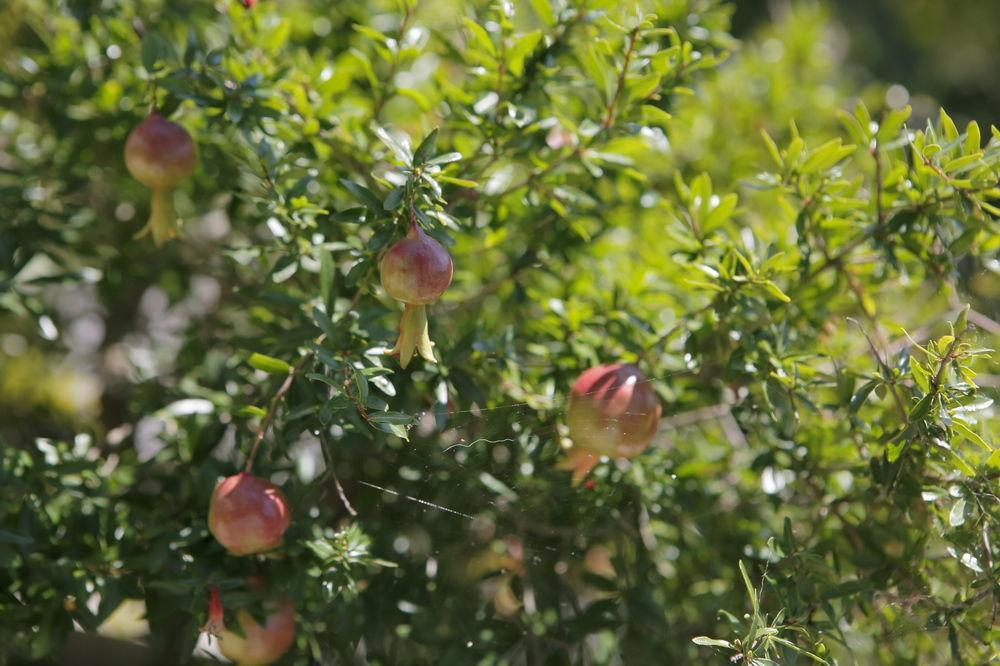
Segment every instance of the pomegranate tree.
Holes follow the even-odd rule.
[[[150,233],[158,246],[176,235],[177,217],[174,205],[173,190],[182,180],[193,172],[196,160],[196,148],[193,139],[183,127],[166,119],[155,110],[133,130],[125,141],[125,162],[128,170],[135,179],[152,190],[150,218],[147,224],[136,237]]]
[[[572,386],[567,406],[566,417],[573,445],[568,456],[558,466],[573,472],[574,483],[579,483],[598,462],[601,456],[631,458],[645,450],[656,431],[662,409],[655,391],[640,370],[634,365],[617,363],[597,366],[582,373]]]
[[[384,255],[380,263],[381,284],[389,295],[405,304],[396,345],[387,353],[400,356],[400,365],[405,369],[415,352],[428,361],[435,362],[429,333],[425,306],[439,298],[452,281],[453,263],[449,253],[440,243],[426,235],[414,219],[407,236],[394,244]]]
[[[235,614],[239,628],[238,632],[226,629],[224,621],[224,611],[218,588],[212,587],[209,592],[208,622],[203,629],[218,638],[220,652],[239,666],[263,666],[276,662],[290,647],[295,637],[294,607],[287,599],[272,600],[264,604],[268,614],[262,626],[248,611],[241,609]]]
[[[290,513],[287,499],[280,489],[267,481],[242,471],[221,481],[214,490],[209,507],[208,526],[215,538],[233,555],[247,555],[271,550],[279,544],[290,523]]]

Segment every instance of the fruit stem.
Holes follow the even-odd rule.
[[[134,238],[140,238],[148,234],[152,235],[155,245],[160,248],[168,239],[175,238],[178,224],[178,218],[174,204],[173,189],[153,189],[151,199],[150,217],[145,227],[135,234]]]
[[[436,362],[433,352],[433,344],[429,338],[428,323],[425,306],[417,304],[406,304],[401,320],[399,331],[399,336],[395,345],[387,354],[400,356],[400,366],[405,369],[416,351],[422,358],[430,362]]]

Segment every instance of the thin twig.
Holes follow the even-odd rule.
[[[873,341],[859,321],[851,317],[845,318],[856,325],[862,333],[869,345],[872,354],[878,364],[882,369],[886,382],[898,410],[905,424],[909,424],[909,414],[896,390],[895,384],[892,381],[892,371],[886,360],[884,360]]]
[[[631,31],[622,69],[617,80],[616,88],[614,94],[608,104],[602,126],[606,130],[610,128],[614,122],[615,108],[623,91],[628,71],[638,38],[640,29],[637,27]]]
[[[383,108],[392,95],[392,82],[397,74],[400,60],[398,51],[394,55],[385,83],[373,108],[372,115],[372,120],[377,120]],[[401,48],[410,22],[415,14],[417,2],[407,6],[399,27],[399,35],[397,43],[397,48]]]
[[[338,476],[333,468],[331,466],[331,472],[338,494],[344,506],[350,515],[354,517],[358,517],[358,514],[348,499]]]
[[[291,387],[295,378],[304,367],[306,363],[313,355],[314,351],[309,349],[288,373],[278,390],[272,398],[269,404],[268,410],[255,437],[255,439],[243,470],[247,473],[251,472],[255,457],[260,444],[266,436],[272,425],[279,407],[285,395]],[[326,337],[325,332],[314,341],[316,345],[322,344]]]

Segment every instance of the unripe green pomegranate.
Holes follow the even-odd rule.
[[[566,410],[566,419],[573,445],[567,458],[559,463],[560,468],[572,471],[574,483],[579,483],[603,457],[632,458],[646,449],[656,431],[662,411],[657,395],[640,370],[634,365],[617,363],[594,367],[581,374],[572,387]]]
[[[263,552],[273,549],[279,544],[290,523],[290,511],[287,499],[278,487],[256,476],[243,472],[226,478],[216,486],[210,501],[208,520],[209,529],[214,536],[231,554],[239,556]]]
[[[180,181],[192,174],[196,161],[196,146],[190,135],[183,127],[164,118],[158,112],[154,111],[133,130],[126,139],[125,152],[126,167],[135,179],[152,190],[150,219],[136,237],[151,233],[157,246],[162,245],[166,240],[175,236],[178,222],[173,197],[173,191]]]
[[[413,222],[406,237],[394,244],[383,256],[380,263],[380,275],[382,286],[389,295],[405,304],[398,339],[395,346],[387,353],[400,356],[400,365],[405,369],[415,352],[428,361],[435,362],[429,333],[425,306],[440,297],[450,284],[453,274],[453,263],[449,253],[440,243],[426,235],[417,223]]]
[[[223,655],[240,666],[265,666],[278,660],[290,648],[295,636],[294,607],[287,599],[272,600],[264,605],[269,614],[262,626],[250,613],[243,609],[237,611],[236,616],[239,627],[238,633],[225,628],[223,607],[218,588],[212,587],[209,592],[208,624],[203,629],[219,639],[219,649]]]

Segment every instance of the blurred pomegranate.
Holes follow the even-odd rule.
[[[380,260],[380,274],[382,286],[389,295],[405,304],[400,326],[399,337],[389,355],[399,355],[401,367],[405,368],[415,352],[428,361],[435,362],[429,333],[425,306],[440,297],[452,281],[453,265],[450,255],[442,245],[425,234],[414,220],[406,237],[394,244]]]
[[[173,190],[182,180],[193,172],[196,161],[196,146],[189,133],[182,127],[166,119],[154,110],[149,116],[133,129],[126,140],[125,151],[125,161],[127,169],[135,179],[152,190],[150,218],[146,226],[138,233],[137,238],[151,232],[157,247],[176,235],[178,221],[173,199]]]
[[[640,370],[634,365],[617,363],[594,367],[581,374],[572,387],[566,410],[566,417],[573,445],[567,458],[559,463],[558,468],[572,471],[574,483],[579,483],[593,468],[602,456],[632,458],[645,450],[656,431],[662,409],[655,391]]]
[[[217,637],[219,641],[219,649],[223,655],[240,666],[264,666],[278,660],[290,648],[295,636],[294,607],[287,599],[272,600],[264,604],[268,614],[263,626],[245,609],[237,610],[236,615],[239,633],[225,629],[223,607],[218,588],[212,587],[209,591],[208,624],[202,629]]]
[[[211,498],[208,519],[209,529],[218,541],[233,555],[247,555],[271,550],[279,544],[290,523],[290,514],[288,501],[280,489],[272,484],[248,473],[239,473],[225,479],[217,485]]]

